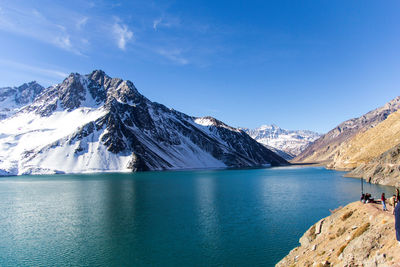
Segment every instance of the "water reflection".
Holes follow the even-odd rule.
[[[218,245],[220,232],[218,218],[218,210],[216,206],[216,179],[210,175],[210,176],[203,175],[205,176],[195,180],[196,202],[198,206],[198,215],[199,225],[201,228],[202,235],[209,248],[218,247]]]

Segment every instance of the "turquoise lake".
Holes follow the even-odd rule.
[[[0,178],[0,266],[273,266],[292,249],[298,245],[298,240],[309,227],[320,219],[330,214],[329,210],[360,199],[360,180],[342,177],[343,173],[316,167],[286,167],[265,169],[152,172],[128,174],[112,173],[100,174],[4,177]],[[365,185],[364,189],[377,197],[384,191],[390,197],[394,188],[374,185]]]

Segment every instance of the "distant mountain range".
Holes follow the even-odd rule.
[[[135,171],[198,168],[251,167],[262,166],[275,166],[289,164],[285,160],[250,137],[244,131],[231,127],[212,117],[193,117],[166,107],[161,104],[151,101],[139,93],[131,81],[108,77],[103,71],[98,70],[86,75],[72,73],[62,83],[45,89],[34,82],[15,88],[0,88],[1,109],[0,132],[0,175],[71,173],[110,171]]]
[[[362,177],[367,180],[376,183],[400,186],[400,159],[399,155],[400,135],[400,97],[397,97],[381,107],[376,109],[360,117],[346,121],[342,123],[318,139],[308,147],[299,155],[293,160],[296,162],[323,162],[329,168],[352,171],[348,176]]]
[[[18,87],[10,87],[0,88],[0,119],[4,119],[13,115],[22,107],[32,102],[45,88],[40,85],[35,81],[28,83],[26,83]]]
[[[314,132],[306,130],[286,130],[279,127],[275,125],[264,125],[256,129],[240,128],[247,133],[253,138],[286,159],[289,160],[301,153],[304,149],[321,136],[319,133]]]

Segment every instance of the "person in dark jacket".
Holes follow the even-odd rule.
[[[397,203],[397,204],[394,211],[395,217],[395,226],[396,234],[396,238],[400,245],[400,203]]]

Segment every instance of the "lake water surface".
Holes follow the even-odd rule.
[[[316,167],[289,167],[264,169],[152,172],[128,174],[104,174],[4,177],[0,179],[0,266],[272,266],[298,244],[298,240],[309,227],[320,219],[330,214],[329,210],[359,199],[360,193],[360,180],[342,177],[343,173]],[[382,192],[387,192],[387,197],[393,194],[393,188],[367,184],[364,188],[378,198]]]

